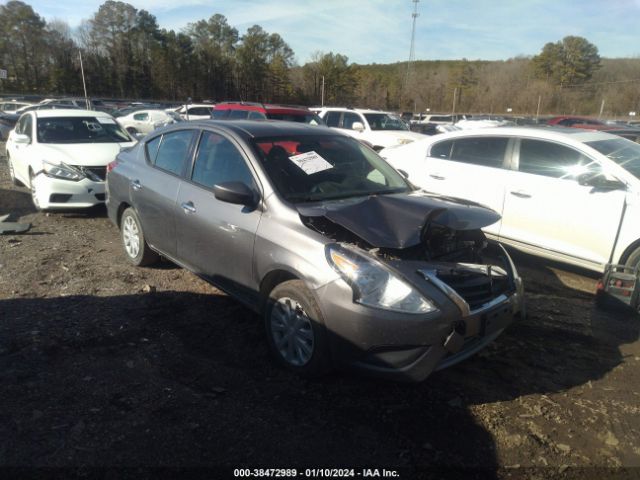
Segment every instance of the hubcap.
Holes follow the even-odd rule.
[[[276,303],[271,311],[270,320],[270,328],[272,337],[277,350],[285,361],[290,364],[296,366],[302,366],[309,362],[312,356],[314,348],[314,336],[310,319],[299,302],[288,297],[281,297]]]
[[[140,249],[140,238],[138,225],[132,216],[126,216],[123,225],[122,233],[125,251],[131,258],[135,258],[138,256]]]

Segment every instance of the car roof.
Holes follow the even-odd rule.
[[[346,107],[320,107],[319,110],[326,111],[352,111],[360,113],[382,113],[387,114],[391,112],[381,110],[367,109],[356,108]],[[313,108],[318,109],[317,106]]]
[[[65,117],[80,117],[85,116],[89,117],[112,118],[111,115],[104,112],[91,110],[73,109],[54,109],[48,110],[45,109],[41,110],[33,110],[33,112],[36,116],[38,118]]]
[[[565,140],[569,139],[583,143],[593,141],[614,139],[619,138],[604,131],[564,127],[548,126],[531,127],[529,126],[507,126],[505,127],[483,128],[454,131],[436,135],[428,138],[433,142],[449,138],[455,138],[479,136],[526,136],[552,140]]]
[[[334,136],[340,133],[333,129],[323,126],[315,126],[298,122],[294,122],[275,120],[202,120],[189,122],[189,127],[194,126],[202,128],[211,127],[215,126],[226,130],[244,138],[250,138],[269,137],[293,135],[319,135]],[[185,125],[176,125],[172,128],[179,129],[184,129]]]
[[[224,102],[216,104],[214,108],[216,110],[234,110],[257,111],[267,113],[286,113],[297,114],[304,113],[314,113],[306,107],[294,105],[268,104],[249,102],[240,102],[242,101],[235,102],[229,101],[231,102]]]

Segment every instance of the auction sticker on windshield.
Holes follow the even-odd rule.
[[[110,118],[101,117],[97,117],[98,122],[102,124],[116,124],[115,120]]]
[[[314,151],[303,153],[289,157],[290,160],[300,168],[308,175],[309,175],[333,168],[333,166],[318,154]]]

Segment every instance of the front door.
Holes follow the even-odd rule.
[[[260,209],[223,202],[214,197],[213,186],[225,182],[241,182],[258,192],[258,185],[242,152],[233,141],[221,134],[205,130],[200,137],[191,176],[181,184],[177,202],[176,221],[178,240],[178,259],[198,274],[205,276],[220,287],[245,297],[255,290],[253,278],[253,251],[256,231],[261,217]]]
[[[511,178],[506,192],[500,238],[509,243],[514,241],[548,251],[548,256],[559,254],[573,258],[575,263],[588,263],[603,264],[608,262],[616,236],[626,193],[623,189],[604,189],[580,184],[576,178],[583,173],[602,174],[600,165],[572,147],[554,142],[534,139],[521,139],[515,153],[515,167],[517,171],[511,172]]]

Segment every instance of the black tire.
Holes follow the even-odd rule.
[[[132,134],[130,135],[134,135],[138,134],[138,130],[136,128],[132,127],[127,127],[126,129],[128,133]]]
[[[313,295],[301,280],[289,280],[278,285],[270,292],[264,313],[264,321],[268,344],[271,352],[280,365],[302,376],[309,377],[316,377],[328,373],[332,367],[328,345],[327,335],[322,314]],[[295,328],[300,333],[293,342],[290,338],[286,345],[297,344],[289,352],[293,356],[289,356],[282,350],[288,350],[286,346],[279,346],[287,334],[279,319],[286,315],[285,311],[291,312],[294,310],[300,321],[309,328]],[[305,342],[307,349],[303,350],[302,346],[298,342]],[[298,353],[307,359],[302,358]]]
[[[136,266],[147,266],[156,263],[159,259],[159,255],[150,248],[145,239],[140,220],[133,208],[127,208],[121,216],[120,225],[121,238],[124,252],[128,262]]]
[[[9,153],[7,151],[6,158],[7,156],[7,161],[9,172],[11,183],[15,186],[23,186],[22,182],[19,181],[15,176],[14,170],[12,164]]]
[[[35,183],[34,182],[35,176],[32,170],[29,170],[29,187],[31,195],[32,203],[34,207],[37,211],[47,211],[42,208],[37,200],[36,189]]]
[[[625,262],[625,267],[630,268],[637,268],[640,264],[640,247],[638,247],[630,253]],[[630,306],[640,313],[640,298],[638,298],[635,305]]]

